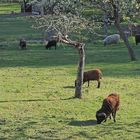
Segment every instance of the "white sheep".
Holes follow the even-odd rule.
[[[110,44],[114,44],[117,43],[120,39],[120,35],[118,34],[114,34],[112,35],[107,36],[103,41],[104,45],[105,46]]]

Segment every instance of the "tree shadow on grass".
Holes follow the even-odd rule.
[[[76,87],[72,86],[64,86],[63,88],[68,89],[72,89]]]
[[[8,100],[0,101],[0,103],[4,103],[13,102],[31,102],[44,101],[54,101],[52,100],[37,99],[28,99],[30,100],[26,99],[28,100]]]
[[[2,101],[1,99],[0,103],[5,103],[18,102],[44,102],[51,101],[62,100],[66,100],[77,99],[74,97],[68,97],[70,98],[58,99],[54,100],[56,99],[53,100],[49,99],[29,99],[25,100],[27,99],[23,100],[25,99],[21,100],[4,100]]]
[[[77,99],[77,97],[76,99],[73,95],[72,97],[64,98],[59,100],[66,100]]]
[[[97,125],[97,121],[96,120],[92,120],[78,121],[74,121],[76,120],[72,121],[68,124],[74,126],[92,126]]]

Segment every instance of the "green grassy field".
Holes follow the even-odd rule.
[[[0,14],[10,14],[13,10],[13,12],[18,13],[21,11],[20,8],[20,4],[16,3],[2,3],[4,4],[0,3]]]
[[[41,36],[41,31],[35,31],[30,28],[30,24],[26,18],[18,17],[0,16],[0,42],[8,42],[8,45],[0,45],[0,139],[19,140],[35,139],[50,140],[85,140],[89,139],[104,140],[140,140],[140,81],[140,45],[135,46],[132,38],[130,44],[134,45],[134,49],[137,55],[137,61],[131,62],[129,59],[128,53],[122,42],[116,45],[104,48],[100,41],[95,44],[87,43],[85,47],[86,53],[86,63],[85,68],[86,70],[100,68],[103,72],[103,77],[100,90],[96,88],[97,82],[91,82],[89,89],[85,83],[83,86],[83,99],[73,99],[74,93],[74,81],[76,77],[78,57],[76,50],[68,46],[64,47],[60,45],[56,50],[45,50],[42,44],[28,43],[28,50],[19,50],[17,41],[16,43],[9,43],[14,40],[18,41],[20,37],[24,37],[28,39],[33,39]],[[116,123],[109,119],[106,123],[99,125],[96,124],[95,112],[101,107],[102,100],[112,92],[116,92],[120,95],[121,103],[120,110],[117,112]]]

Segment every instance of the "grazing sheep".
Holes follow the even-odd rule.
[[[139,42],[140,44],[140,34],[136,34],[135,37],[136,46]]]
[[[132,36],[135,36],[136,34],[140,34],[140,25],[133,24],[129,24],[128,27],[128,28],[130,31]]]
[[[55,48],[56,51],[57,41],[55,40],[51,40],[50,42],[49,40],[46,46],[45,45],[46,49],[51,49],[52,46],[56,47]]]
[[[96,70],[92,70],[84,72],[83,79],[83,84],[86,82],[88,82],[88,86],[89,88],[89,83],[91,80],[95,81],[94,80],[98,81],[98,85],[97,88],[100,88],[100,80],[102,77],[102,73],[100,69],[94,69]],[[77,83],[77,80],[75,80],[75,87]]]
[[[117,43],[120,39],[120,35],[118,34],[115,34],[108,36],[103,40],[104,46],[111,44],[113,44]]]
[[[101,109],[99,109],[96,113],[96,117],[98,125],[99,124],[104,121],[104,122],[106,121],[109,116],[111,120],[111,113],[114,121],[115,123],[116,121],[115,116],[116,118],[116,112],[119,108],[120,101],[119,96],[118,94],[114,93],[113,93],[111,94],[106,98],[103,100],[103,103]]]
[[[19,45],[21,49],[27,49],[26,40],[24,39],[20,39],[20,41]]]

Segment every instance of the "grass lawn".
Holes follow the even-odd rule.
[[[30,39],[39,38],[42,36],[41,32],[38,32],[38,31],[31,28],[31,22],[27,22],[30,20],[28,18],[24,18],[19,15],[15,16],[4,15],[0,15],[0,41],[4,41],[8,42],[10,41],[14,42],[12,41],[19,41],[20,38],[24,38],[28,40]]]
[[[0,139],[19,140],[35,139],[50,140],[85,140],[89,139],[104,140],[140,140],[140,60],[140,45],[136,46],[134,44],[133,39],[130,40],[134,47],[138,61],[132,62],[129,59],[128,53],[122,42],[121,43],[104,48],[100,41],[95,44],[86,44],[85,48],[86,52],[86,63],[85,70],[99,68],[103,71],[103,77],[100,90],[96,88],[98,82],[91,82],[89,89],[85,83],[83,86],[83,99],[73,99],[74,93],[74,81],[76,77],[78,57],[76,50],[68,46],[62,47],[61,45],[55,50],[45,50],[42,44],[28,43],[28,50],[19,50],[17,43],[13,43],[3,46],[5,45],[0,46]],[[41,36],[41,31],[35,31],[30,28],[30,23],[27,22],[25,18],[19,17],[6,17],[0,16],[0,40],[1,42],[5,41],[9,42],[13,40],[18,40],[20,36],[32,39]],[[121,103],[120,110],[117,112],[116,123],[109,119],[106,123],[99,125],[96,124],[95,112],[101,107],[102,100],[112,92],[116,92],[120,94]]]
[[[13,10],[13,12],[18,13],[21,11],[20,8],[20,4],[16,3],[2,3],[4,4],[0,3],[0,14],[10,14]]]

